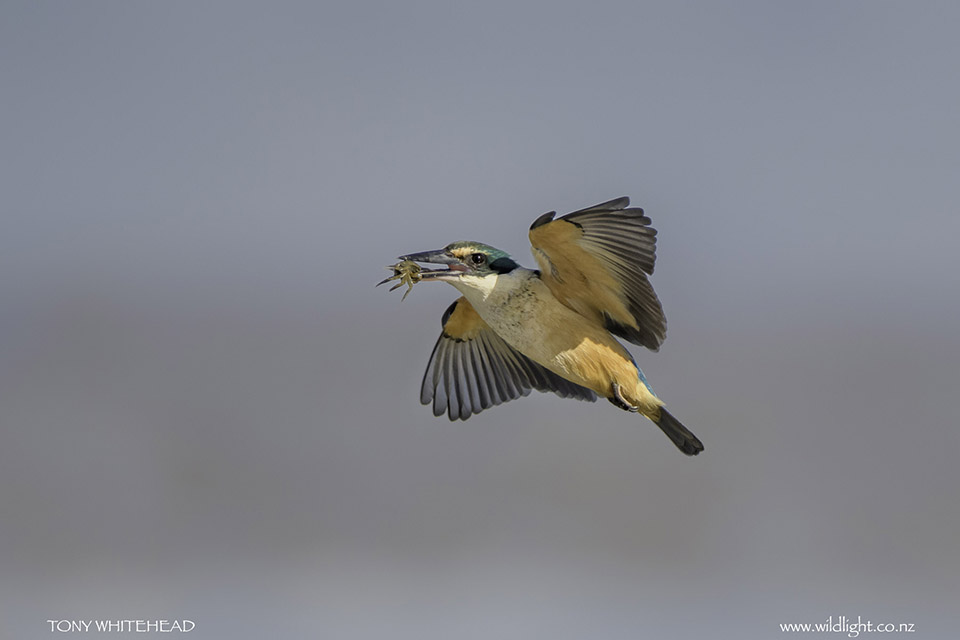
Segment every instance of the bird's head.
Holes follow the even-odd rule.
[[[490,277],[509,272],[519,265],[505,252],[482,243],[469,241],[453,242],[440,250],[420,252],[398,257],[402,260],[408,260],[420,263],[446,265],[441,269],[425,269],[420,272],[421,279],[445,281],[455,284],[467,279]]]

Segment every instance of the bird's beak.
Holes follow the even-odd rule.
[[[456,257],[444,250],[435,250],[410,254],[398,257],[398,259],[404,261],[411,261],[419,263],[447,265],[447,268],[441,269],[425,269],[420,272],[421,278],[425,280],[453,280],[459,277],[463,272],[467,271],[467,267],[460,262]]]

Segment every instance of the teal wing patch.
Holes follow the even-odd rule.
[[[529,394],[532,389],[586,401],[596,401],[596,395],[593,391],[564,379],[531,360],[511,347],[484,322],[465,298],[461,297],[448,308],[443,317],[444,329],[433,350],[421,385],[421,403],[431,405],[435,416],[447,414],[450,420],[464,420],[488,408]]]

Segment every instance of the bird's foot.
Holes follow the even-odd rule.
[[[612,385],[613,396],[609,398],[609,401],[616,406],[624,410],[635,413],[638,412],[639,407],[630,404],[623,396],[619,384],[615,382]]]

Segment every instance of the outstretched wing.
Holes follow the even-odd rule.
[[[575,311],[629,341],[656,351],[665,338],[666,322],[661,305],[646,275],[654,273],[656,230],[649,226],[651,221],[640,208],[628,208],[629,198],[624,197],[555,218],[555,212],[544,214],[532,224],[529,234],[533,254],[541,270],[541,278],[558,300]]]
[[[434,348],[422,381],[421,400],[423,404],[432,404],[434,415],[439,416],[446,412],[451,420],[463,420],[488,408],[529,394],[531,389],[553,392],[562,397],[570,397],[582,400],[595,401],[597,396],[593,391],[564,379],[534,362],[511,347],[491,329],[465,298],[461,297],[452,304],[443,315],[443,331]]]

